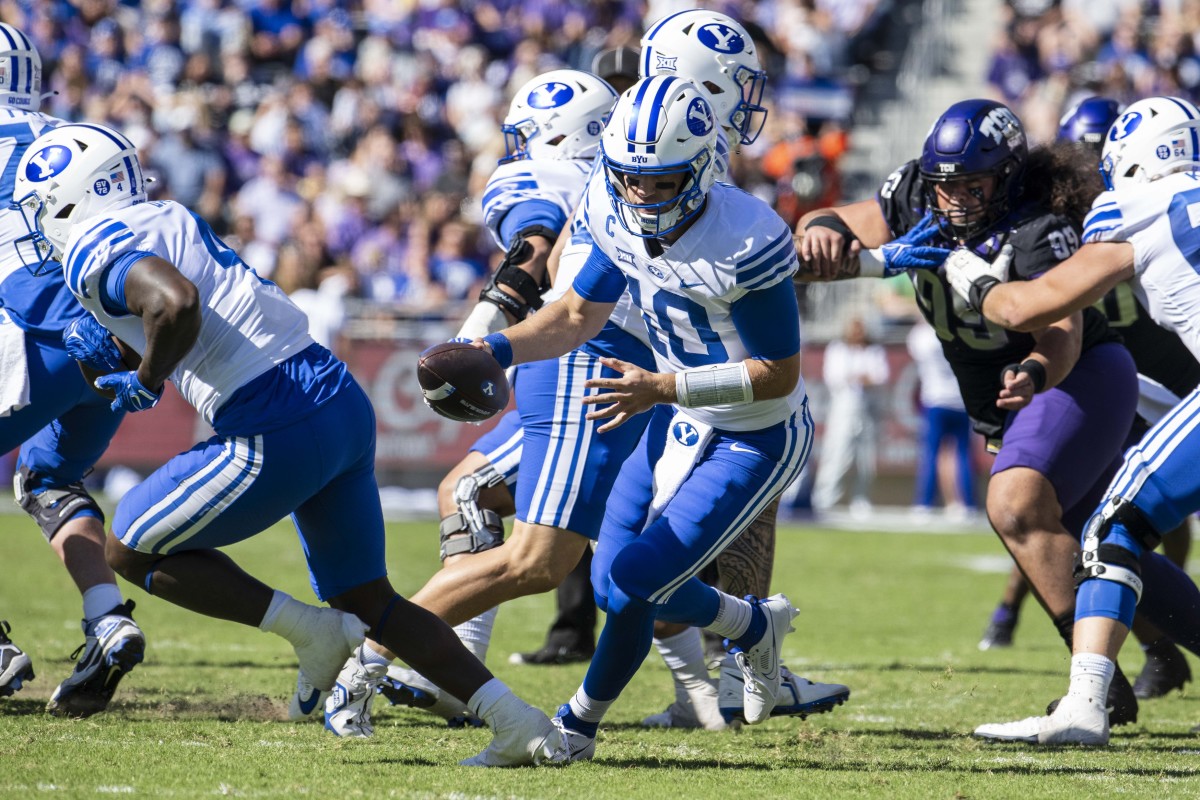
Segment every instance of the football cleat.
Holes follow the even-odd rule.
[[[7,621],[0,620],[0,697],[10,696],[21,689],[25,681],[32,681],[35,677],[31,659],[16,645],[12,642],[8,635],[11,629]]]
[[[527,704],[514,695],[510,695],[503,710],[497,711],[494,717],[494,737],[486,748],[475,756],[461,761],[462,766],[495,767],[508,767],[540,764],[554,761],[555,756],[563,749],[561,732],[543,712]]]
[[[513,653],[509,656],[508,663],[515,665],[561,665],[586,662],[592,658],[594,650],[585,650],[562,646],[547,645],[537,651],[524,653]]]
[[[90,623],[84,622],[85,642],[71,654],[76,663],[73,673],[56,688],[47,705],[47,710],[51,715],[75,718],[84,718],[104,710],[109,703],[122,677],[143,661],[146,643],[144,635],[131,616],[135,603],[130,599]]]
[[[766,629],[762,637],[756,644],[744,651],[737,647],[733,652],[744,679],[743,702],[743,715],[747,724],[756,724],[768,718],[776,702],[781,684],[781,675],[779,659],[782,643],[786,634],[794,630],[791,622],[798,613],[784,594],[777,594],[764,601],[753,600],[766,616]]]
[[[829,712],[850,698],[850,688],[844,685],[814,682],[791,673],[786,666],[780,665],[781,680],[775,704],[770,713],[771,717],[798,716],[803,720],[809,715]],[[744,691],[744,676],[741,669],[731,656],[722,662],[719,686],[719,710],[726,723],[745,722],[743,703]]]
[[[1008,741],[1042,745],[1066,745],[1071,744],[1101,746],[1108,744],[1110,730],[1107,710],[1082,698],[1069,695],[1058,701],[1054,712],[1048,716],[1032,717],[1015,722],[980,725],[974,732],[974,737],[994,741]]]
[[[1181,689],[1193,678],[1186,658],[1177,646],[1169,640],[1165,639],[1144,648],[1146,661],[1142,671],[1133,685],[1134,695],[1139,699],[1151,699],[1161,697],[1177,689]]]
[[[989,623],[978,645],[980,651],[1009,647],[1013,645],[1013,636],[1016,625],[1016,619],[1014,618],[1010,621],[993,621]]]
[[[293,645],[299,664],[296,690],[289,703],[289,718],[294,721],[322,718],[317,709],[323,709],[325,701],[348,657],[365,639],[367,626],[354,615],[331,608],[310,606],[306,610],[304,630],[308,635],[307,640]]]
[[[676,700],[662,712],[646,717],[641,724],[645,727],[660,728],[723,730],[727,727],[726,720],[722,718],[718,705],[718,693],[716,684],[709,680],[704,686],[688,688],[676,684]],[[741,686],[739,683],[739,704]]]
[[[1131,685],[1118,664],[1107,694],[1108,723],[1110,727],[1117,727],[1121,725],[1136,723],[1139,709],[1138,700]],[[1061,699],[1056,699],[1047,705],[1047,715],[1053,715]]]
[[[388,668],[387,673],[380,685],[379,692],[394,705],[402,705],[427,711],[443,718],[451,728],[474,727],[483,727],[485,723],[468,710],[465,703],[442,691],[418,672],[398,665],[393,665]]]
[[[565,764],[576,761],[590,760],[594,758],[596,742],[595,737],[566,727],[563,716],[569,711],[570,706],[564,703],[550,722],[560,735],[557,747],[552,754],[549,761],[555,764]]]
[[[387,672],[387,666],[383,664],[363,664],[357,650],[346,662],[324,706],[325,728],[340,737],[357,738],[367,738],[373,735],[374,731],[370,716],[371,704]]]

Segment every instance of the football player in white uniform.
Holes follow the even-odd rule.
[[[518,410],[507,414],[496,429],[484,435],[442,484],[441,554],[445,565],[411,600],[456,626],[457,634],[481,662],[485,659],[499,602],[553,589],[574,567],[598,532],[608,494],[620,465],[638,444],[639,425],[600,437],[598,423],[587,419],[580,388],[588,378],[619,375],[599,363],[605,355],[651,367],[654,359],[647,345],[615,325],[611,325],[568,357],[519,366],[512,377]],[[459,335],[480,336],[520,320],[542,306],[547,256],[583,193],[616,92],[599,77],[575,70],[555,70],[534,78],[515,93],[504,126],[507,155],[490,178],[483,195],[484,220],[498,246],[508,251],[504,261]],[[326,726],[339,735],[369,735],[369,702],[392,654],[368,647],[350,659],[338,680],[339,691],[326,704]],[[381,691],[397,701],[425,705],[456,724],[467,710],[461,700],[443,694],[415,671],[393,666]],[[516,522],[506,543],[501,515],[489,505],[515,509]],[[486,503],[480,500],[481,491],[491,491]]]
[[[621,376],[590,378],[584,386],[608,391],[584,397],[592,419],[607,420],[599,431],[617,430],[638,413],[652,412],[637,449],[622,468],[608,503],[593,564],[593,586],[607,619],[583,685],[555,717],[565,739],[555,761],[591,758],[597,725],[649,651],[656,617],[710,629],[734,643],[745,680],[744,713],[748,723],[768,718],[780,687],[779,649],[796,611],[782,594],[752,603],[720,592],[695,578],[798,474],[810,450],[812,425],[799,368],[799,312],[790,279],[798,266],[788,227],[761,201],[713,179],[717,122],[709,102],[692,83],[672,76],[644,78],[621,96],[601,139],[603,167],[589,182],[580,213],[594,244],[570,291],[521,324],[478,341],[504,366],[554,357],[598,333],[627,289],[647,327],[658,372],[608,357],[600,361]]]
[[[55,689],[46,708],[51,714],[78,717],[88,716],[105,709],[123,676],[144,658],[145,636],[132,618],[133,600],[124,602],[114,574],[104,561],[104,515],[81,481],[107,447],[124,416],[88,387],[63,338],[86,313],[68,292],[57,263],[44,275],[35,275],[11,244],[27,230],[19,214],[6,207],[0,214],[0,360],[4,365],[4,379],[0,393],[0,453],[20,447],[14,485],[17,502],[34,520],[82,594],[85,643],[78,649],[74,672]],[[38,52],[20,29],[0,23],[0,96],[0,159],[5,165],[0,190],[11,198],[17,163],[37,136],[63,122],[40,113],[42,66]],[[29,657],[7,638],[7,623],[0,623],[0,696],[9,695],[35,676]]]
[[[120,368],[96,379],[96,387],[114,392],[113,409],[139,413],[156,405],[168,379],[217,433],[177,456],[124,496],[116,511],[105,554],[112,569],[149,592],[187,609],[276,633],[294,645],[300,665],[301,700],[315,704],[320,692],[331,688],[345,659],[367,632],[423,669],[456,695],[469,698],[470,709],[497,733],[487,749],[463,763],[484,766],[536,763],[562,741],[546,715],[524,703],[474,659],[444,622],[396,594],[386,576],[383,520],[374,473],[375,423],[369,400],[342,363],[308,336],[308,318],[273,284],[258,277],[203,221],[176,202],[147,202],[138,154],[126,137],[101,125],[63,125],[33,141],[17,166],[13,197],[30,231],[14,243],[34,264],[59,254],[68,288],[89,313],[78,355],[96,369],[106,369],[116,348],[109,331],[142,357],[136,369]],[[257,581],[217,549],[254,535],[290,514],[302,541],[315,593],[335,608],[306,605]]]
[[[1101,168],[1108,190],[1096,199],[1084,225],[1083,245],[1077,253],[1036,281],[1003,284],[1009,254],[1002,252],[993,264],[969,252],[956,251],[947,262],[947,275],[958,294],[992,321],[1014,330],[1031,330],[1091,305],[1122,281],[1131,281],[1137,297],[1157,322],[1175,331],[1198,359],[1200,355],[1200,276],[1200,233],[1196,226],[1200,204],[1200,108],[1175,97],[1154,97],[1132,104],[1113,124],[1106,135]],[[1113,676],[1116,656],[1128,633],[1143,588],[1139,557],[1200,506],[1200,481],[1195,466],[1200,447],[1195,428],[1200,415],[1200,390],[1193,392],[1126,453],[1123,466],[1084,530],[1069,691],[1050,715],[978,727],[974,733],[981,738],[1045,744],[1108,744],[1109,719],[1104,700]],[[1195,586],[1189,592],[1173,591],[1172,602],[1192,604]],[[1200,630],[1189,640],[1176,636],[1177,643],[1196,653]]]

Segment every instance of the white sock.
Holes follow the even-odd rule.
[[[716,618],[706,629],[724,638],[733,640],[741,638],[747,631],[752,619],[752,607],[750,603],[723,592],[718,592],[720,599],[720,603]]]
[[[1087,653],[1072,655],[1068,696],[1075,696],[1095,704],[1101,708],[1105,708],[1109,688],[1115,672],[1115,663],[1103,655]]]
[[[306,613],[311,607],[301,602],[296,600],[286,593],[276,590],[269,606],[259,626],[260,630],[278,635],[295,645],[297,636],[303,625]]]
[[[453,628],[464,645],[481,663],[485,663],[498,607],[494,607],[471,619]]]
[[[599,724],[615,700],[601,701],[589,697],[581,686],[569,702],[571,710],[575,717],[581,721]]]
[[[360,646],[357,654],[361,663],[365,665],[380,665],[387,666],[391,664],[391,660],[377,651],[369,645],[368,641],[364,641]]]
[[[467,707],[475,716],[486,721],[494,731],[495,727],[493,718],[497,710],[507,698],[515,698],[508,686],[501,680],[493,677],[479,688],[467,702]]]
[[[695,688],[710,682],[706,659],[704,654],[702,637],[699,629],[693,627],[673,636],[662,639],[654,639],[654,643],[667,666],[671,671],[675,686],[676,701],[684,701],[688,698],[688,687]]]
[[[114,583],[100,583],[82,592],[83,610],[83,616],[86,621],[92,621],[111,611],[124,601],[119,587]]]

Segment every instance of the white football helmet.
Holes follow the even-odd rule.
[[[524,84],[515,94],[502,127],[505,139],[506,156],[501,163],[522,159],[544,160],[591,159],[596,155],[602,130],[617,97],[615,90],[601,78],[586,72],[564,69],[547,72]]]
[[[1100,169],[1106,186],[1109,190],[1127,183],[1146,183],[1175,172],[1200,168],[1200,109],[1188,101],[1176,97],[1160,96],[1145,99],[1132,104],[1113,122],[1104,140]]]
[[[742,25],[727,15],[712,10],[694,9],[671,14],[650,25],[641,41],[641,73],[643,77],[659,74],[668,74],[686,78],[704,89],[722,126],[730,133],[730,139],[748,145],[758,137],[768,113],[761,103],[766,80],[752,39]]]
[[[28,37],[12,25],[0,23],[0,105],[31,111],[40,109],[42,77],[42,62],[38,52]]]
[[[97,124],[81,123],[63,125],[47,132],[32,142],[17,164],[12,209],[20,211],[30,232],[14,242],[22,259],[37,275],[51,258],[62,259],[72,227],[97,214],[123,208],[146,200],[144,179],[135,147],[126,137],[114,130]]]
[[[670,233],[698,213],[713,182],[717,123],[706,94],[689,81],[666,74],[642,79],[620,97],[602,136],[601,149],[607,187],[618,221],[628,232],[641,238],[655,238]],[[675,196],[658,202],[634,202],[629,189],[630,182],[677,174],[682,180]]]

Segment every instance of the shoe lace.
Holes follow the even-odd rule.
[[[552,724],[562,735],[562,745],[554,750],[553,761],[568,761],[573,759],[575,755],[585,750],[593,738],[582,733],[566,727],[561,717],[556,716],[551,719]]]

